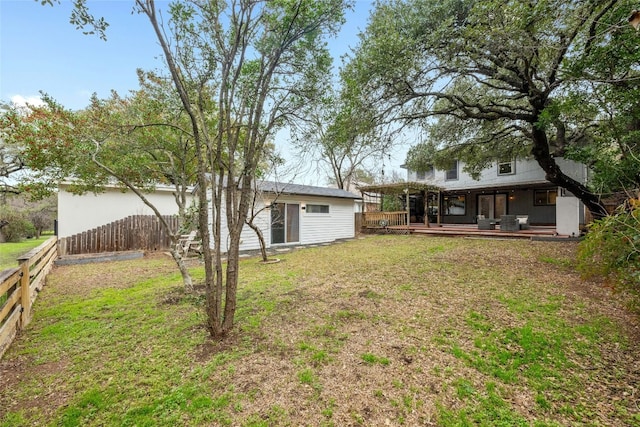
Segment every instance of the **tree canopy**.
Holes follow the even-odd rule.
[[[456,158],[464,161],[469,172],[476,175],[495,160],[531,156],[537,160],[549,181],[570,190],[596,215],[605,214],[595,191],[567,176],[556,163],[555,157],[560,155],[583,161],[604,174],[603,162],[613,161],[618,171],[624,169],[624,153],[636,155],[637,134],[640,45],[638,35],[626,21],[634,5],[628,0],[590,1],[564,0],[515,1],[505,0],[405,0],[390,0],[379,3],[345,71],[346,76],[359,82],[361,93],[376,109],[381,119],[425,128],[429,138],[409,151],[407,164],[415,170],[432,163],[441,166]],[[628,178],[637,185],[638,176]]]
[[[328,180],[339,188],[347,190],[354,189],[360,178],[375,174],[379,169],[375,164],[392,146],[392,139],[384,137],[376,125],[372,112],[364,105],[360,103],[358,97],[352,97],[347,85],[339,91],[328,88],[323,96],[313,102],[300,126],[292,130],[295,136],[293,143],[299,152],[310,156],[326,171]]]
[[[49,195],[61,180],[68,183],[67,189],[78,194],[89,192],[100,193],[108,186],[116,185],[133,192],[155,213],[168,236],[172,238],[171,252],[180,270],[186,289],[192,289],[192,279],[176,247],[181,230],[171,228],[156,206],[148,200],[147,194],[159,185],[172,186],[181,224],[185,218],[196,176],[195,153],[186,116],[170,82],[154,74],[139,71],[140,89],[123,98],[115,92],[107,99],[99,99],[94,95],[88,108],[80,111],[70,111],[45,94],[44,105],[10,109],[3,117],[1,129],[6,136],[5,142],[18,153],[29,173],[20,183],[21,188],[33,196]]]

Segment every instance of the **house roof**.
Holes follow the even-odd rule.
[[[281,194],[301,195],[353,199],[361,199],[361,197],[345,190],[335,188],[311,186],[298,184],[269,181],[259,181],[257,184],[259,191]]]

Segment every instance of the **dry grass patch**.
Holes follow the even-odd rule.
[[[576,244],[390,236],[377,237],[287,253],[278,264],[263,265],[252,259],[242,262],[237,327],[233,335],[221,343],[209,341],[203,327],[202,296],[183,296],[179,278],[168,259],[155,256],[141,260],[57,268],[35,307],[37,317],[0,363],[0,370],[21,373],[0,384],[0,420],[6,425],[237,425],[242,426],[297,425],[599,425],[616,426],[639,425],[638,386],[640,382],[637,315],[625,309],[629,296],[612,292],[595,282],[582,282],[573,268]],[[36,378],[53,367],[61,381]],[[47,386],[59,397],[45,402],[33,396],[49,396]]]

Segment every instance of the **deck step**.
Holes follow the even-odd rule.
[[[554,227],[531,227],[530,229],[515,231],[485,230],[480,230],[474,225],[448,225],[431,227],[420,225],[412,225],[408,227],[404,226],[390,226],[385,229],[367,230],[370,232],[379,233],[410,234],[452,236],[500,238],[543,240],[555,240],[564,241],[571,240],[570,236],[558,235]]]

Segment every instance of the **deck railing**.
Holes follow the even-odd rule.
[[[363,215],[363,219],[362,224],[364,228],[377,228],[393,226],[407,226],[407,211],[396,211],[394,212],[365,212]]]

